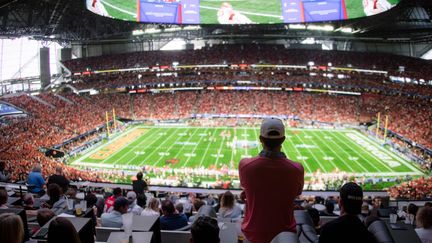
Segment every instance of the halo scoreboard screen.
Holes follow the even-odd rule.
[[[123,20],[150,23],[185,24],[265,24],[288,23],[302,23],[328,21],[344,20],[375,15],[389,10],[398,4],[402,0],[264,0],[174,0],[86,0],[88,10],[100,15]]]

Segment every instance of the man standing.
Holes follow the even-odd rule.
[[[54,183],[58,185],[59,185],[62,190],[63,194],[66,194],[68,190],[69,186],[69,182],[70,183],[63,174],[62,169],[62,167],[58,165],[59,166],[56,166],[55,174],[51,175],[48,179],[47,186]]]
[[[325,224],[321,229],[321,234],[319,239],[319,243],[343,243],[341,242],[359,243],[366,242],[375,243],[376,241],[372,234],[367,229],[357,216],[361,213],[361,208],[363,201],[363,195],[362,188],[355,183],[349,182],[342,186],[340,190],[340,196],[339,205],[341,209],[341,216],[338,218]]]
[[[260,140],[263,146],[263,150],[257,157],[241,159],[239,166],[239,173],[241,185],[243,189],[242,198],[246,200],[245,216],[242,225],[242,230],[248,240],[254,243],[268,243],[279,233],[285,231],[296,232],[296,224],[293,213],[294,199],[302,192],[304,181],[304,169],[302,165],[287,159],[285,155],[281,150],[281,146],[285,139],[285,131],[283,122],[279,119],[275,118],[267,118],[262,122],[260,133]]]

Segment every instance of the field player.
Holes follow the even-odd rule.
[[[386,0],[363,0],[363,6],[365,14],[368,16],[374,15],[385,11],[390,9],[393,6]]]
[[[254,243],[269,243],[278,234],[283,231],[296,232],[296,224],[293,213],[294,199],[301,194],[304,183],[304,169],[302,165],[287,159],[285,155],[281,150],[281,146],[285,139],[285,131],[283,122],[279,119],[275,118],[267,118],[262,122],[260,133],[260,141],[263,145],[263,149],[257,157],[241,159],[239,166],[239,173],[241,185],[243,189],[242,198],[246,203],[244,220],[242,224],[242,230],[248,240]],[[273,199],[271,204],[269,204],[269,198]]]
[[[231,4],[227,2],[223,2],[221,6],[217,13],[218,22],[221,24],[252,24],[253,22],[246,16],[238,11],[234,10]]]

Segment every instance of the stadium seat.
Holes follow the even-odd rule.
[[[303,243],[304,242],[313,243],[318,242],[318,237],[315,230],[313,222],[310,216],[306,211],[302,210],[295,210],[294,212],[294,216],[296,220],[297,226],[297,232],[299,240]]]
[[[232,243],[237,243],[238,241],[238,236],[240,232],[240,225],[236,223],[224,222],[220,222],[219,220],[219,225],[220,231],[219,235],[221,242]]]
[[[289,232],[281,232],[270,242],[273,243],[299,243],[299,239],[297,235],[295,233]]]
[[[385,222],[381,220],[378,220],[374,222],[368,227],[368,231],[372,233],[377,241],[379,243],[394,243],[394,241],[387,227]]]
[[[96,227],[96,241],[102,242],[106,242],[107,241],[109,237],[112,232],[119,232],[123,231],[119,228],[103,227]]]
[[[191,235],[190,231],[175,231],[161,230],[161,242],[164,243],[189,243],[190,237],[191,239]]]

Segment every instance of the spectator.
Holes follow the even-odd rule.
[[[5,213],[0,215],[0,242],[9,243],[22,243],[24,239],[24,228],[23,223],[20,217],[14,214],[10,213]]]
[[[0,161],[0,182],[10,182],[11,180],[11,175],[5,168],[5,163],[4,161]]]
[[[337,216],[334,212],[335,205],[334,204],[332,201],[327,201],[325,204],[325,210],[320,212],[320,215],[325,216]]]
[[[432,243],[432,208],[430,207],[423,207],[418,211],[417,216],[417,224],[418,228],[415,229],[415,230],[422,242],[423,243]]]
[[[133,190],[137,195],[141,194],[145,194],[143,193],[148,190],[148,186],[144,179],[143,178],[143,174],[142,172],[138,172],[136,176],[137,178],[137,180],[135,180],[132,182]]]
[[[406,216],[408,219],[408,223],[413,224],[415,221],[416,223],[416,216],[418,212],[419,208],[418,206],[412,203],[411,202],[408,206],[407,211],[407,216]]]
[[[304,181],[304,170],[301,164],[292,161],[286,158],[285,154],[281,152],[281,146],[285,139],[285,131],[284,126],[281,120],[274,118],[270,118],[264,120],[261,126],[260,139],[264,149],[257,157],[242,159],[239,165],[239,172],[241,185],[243,189],[242,198],[246,203],[244,220],[242,224],[242,230],[249,241],[261,243],[262,242],[269,242],[278,234],[283,231],[296,232],[296,224],[293,213],[294,199],[302,192]],[[274,198],[273,203],[269,205],[268,197]],[[274,214],[266,210],[270,205]]]
[[[136,203],[137,194],[133,191],[129,191],[126,195],[126,199],[128,200],[128,213],[130,213],[134,207],[135,207]]]
[[[169,200],[166,200],[162,202],[162,208],[163,216],[160,217],[161,229],[164,230],[176,230],[181,228],[187,225],[187,219],[185,215],[176,213],[176,211],[173,203]]]
[[[200,216],[193,224],[191,228],[191,233],[192,237],[190,240],[191,243],[218,243],[220,242],[219,233],[219,227],[217,222],[218,221],[213,218],[208,217],[204,216]]]
[[[175,208],[178,214],[184,214],[184,207],[182,203],[177,203],[175,206]]]
[[[319,243],[325,243],[329,242],[333,243],[344,242],[359,243],[368,242],[372,243],[376,241],[372,234],[367,230],[365,226],[358,217],[361,211],[361,207],[363,202],[363,192],[360,186],[352,182],[349,182],[342,186],[340,190],[340,195],[339,206],[341,210],[341,217],[327,223],[321,227],[321,234],[319,239]]]
[[[105,200],[104,213],[107,213],[111,211],[113,206],[116,199],[122,195],[122,191],[121,188],[114,188],[113,191],[113,195],[109,197]]]
[[[7,206],[8,196],[7,191],[4,189],[0,189],[0,209],[6,209],[9,207]]]
[[[139,194],[136,199],[136,203],[132,209],[131,208],[131,213],[137,215],[141,215],[146,206],[146,202],[147,198],[146,198],[145,194]]]
[[[72,223],[66,218],[59,217],[54,219],[53,219],[50,224],[48,230],[48,234],[47,243],[56,243],[60,242],[65,243],[81,243],[79,236]]]
[[[123,214],[127,213],[128,207],[128,200],[123,197],[120,197],[116,198],[114,203],[113,210],[109,213],[103,213],[101,217],[101,225],[104,227],[115,227],[119,228],[123,226],[122,214]]]
[[[235,205],[235,200],[234,195],[229,191],[227,191],[222,195],[221,200],[221,205],[219,209],[219,217],[224,218],[229,218],[233,219],[240,218],[241,216],[241,209],[239,206]]]
[[[69,182],[63,174],[62,167],[60,166],[56,166],[55,173],[48,178],[47,185],[48,186],[53,183],[55,183],[61,187],[63,194],[67,194],[66,193],[68,190],[69,186]]]
[[[30,193],[28,193],[24,195],[23,200],[23,205],[25,210],[34,210],[36,209],[34,205],[35,200],[32,194]]]
[[[37,211],[36,219],[39,226],[40,227],[35,228],[32,233],[36,233],[40,228],[41,227],[42,227],[47,223],[54,217],[56,216],[52,210],[46,208],[42,208]]]
[[[32,193],[36,193],[40,195],[41,195],[45,194],[45,190],[43,189],[45,185],[45,181],[42,175],[41,171],[42,169],[40,164],[36,164],[32,170],[28,177],[28,184],[33,185],[34,187],[31,191]]]
[[[67,199],[62,192],[62,189],[57,184],[53,183],[48,186],[48,195],[50,199],[44,204],[47,208],[49,208],[55,213],[58,215],[66,211],[68,206],[67,203]]]
[[[148,207],[147,207],[143,210],[141,214],[142,216],[157,215],[159,216],[160,214],[159,204],[159,200],[155,198],[152,198],[149,202]]]

